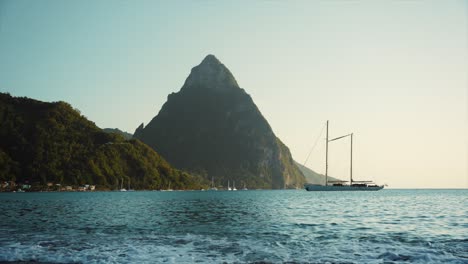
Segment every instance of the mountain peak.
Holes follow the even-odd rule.
[[[293,162],[289,149],[276,137],[267,121],[263,116],[249,95],[239,87],[231,72],[213,55],[207,55],[199,65],[193,67],[181,90],[176,93],[171,93],[159,112],[148,124],[135,132],[134,137],[149,145],[168,160],[173,166],[195,172],[203,177],[209,182],[213,176],[215,185],[226,184],[228,180],[254,188],[271,188],[276,189],[302,186],[305,181],[304,176]]]
[[[184,84],[181,90],[190,89],[202,89],[219,90],[223,90],[235,87],[238,88],[240,87],[232,74],[227,67],[223,64],[213,55],[209,53],[203,60],[199,65],[192,68],[191,72]]]
[[[215,55],[209,54],[203,59],[203,60],[200,65],[203,64],[221,64],[221,62],[217,59]]]

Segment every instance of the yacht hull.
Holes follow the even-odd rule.
[[[308,191],[376,191],[380,190],[384,188],[383,186],[332,186],[312,185],[305,185],[305,189]]]

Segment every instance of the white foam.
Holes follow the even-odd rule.
[[[335,262],[352,262],[381,263],[387,261],[395,262],[428,263],[462,263],[461,259],[440,250],[420,246],[409,248],[403,245],[399,246],[370,242],[348,241],[347,243],[319,245],[296,241],[294,243],[285,241],[255,241],[250,239],[232,240],[225,237],[214,239],[208,236],[188,234],[183,236],[162,236],[150,235],[141,240],[129,239],[109,241],[98,241],[94,244],[81,248],[72,244],[66,247],[54,246],[43,246],[33,243],[12,243],[0,247],[0,261],[35,261],[39,262],[82,263],[189,263],[252,262],[256,261],[283,262],[316,262],[320,263]]]

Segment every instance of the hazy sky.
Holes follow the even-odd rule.
[[[355,179],[373,179],[395,188],[429,187],[434,188],[468,188],[468,1],[20,1],[0,1],[0,91],[47,101],[66,100],[101,127],[116,127],[132,133],[141,122],[147,123],[157,114],[169,93],[178,91],[192,68],[208,54],[214,54],[231,70],[241,87],[249,93],[280,139],[288,145],[296,161],[303,162],[326,120],[330,119],[330,136],[338,136],[351,132],[355,132]],[[345,140],[330,145],[330,175],[348,179],[349,141]],[[324,172],[324,140],[320,140],[307,165],[319,172]]]

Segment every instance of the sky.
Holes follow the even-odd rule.
[[[198,65],[207,54],[213,54],[230,69],[240,86],[249,93],[277,136],[289,147],[294,159],[303,164],[317,137],[318,142],[305,165],[323,174],[325,140],[320,133],[326,120],[330,120],[330,137],[354,132],[354,178],[358,180],[374,180],[391,188],[468,188],[468,1],[150,1],[46,1],[0,0],[0,91],[45,101],[66,101],[99,126],[117,128],[132,133],[141,122],[147,124],[158,112],[170,93],[179,91],[193,66]],[[349,177],[349,139],[330,143],[330,175],[344,179]]]

